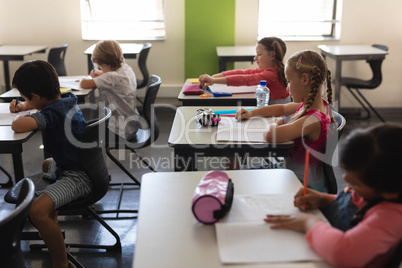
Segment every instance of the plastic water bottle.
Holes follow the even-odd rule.
[[[256,96],[257,108],[262,108],[260,107],[268,106],[268,104],[270,97],[270,91],[266,86],[266,82],[265,80],[261,80],[256,90]]]

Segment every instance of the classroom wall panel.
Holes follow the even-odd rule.
[[[218,72],[218,59],[216,53],[216,46],[233,46],[235,38],[235,0],[206,0],[202,1],[192,0],[185,0],[185,77],[197,77],[201,74],[207,73],[212,75]]]

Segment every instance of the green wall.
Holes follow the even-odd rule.
[[[233,46],[235,38],[235,0],[185,0],[185,78],[198,78],[200,74],[208,73],[212,75],[219,72],[219,64],[216,52],[216,46]],[[230,68],[228,63],[228,69]]]

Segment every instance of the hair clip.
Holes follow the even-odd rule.
[[[296,64],[296,69],[300,69],[302,56],[300,56]]]

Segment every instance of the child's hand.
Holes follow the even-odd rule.
[[[307,233],[314,225],[322,220],[317,216],[305,213],[299,213],[292,215],[267,215],[264,221],[268,223],[273,223],[270,228],[273,229],[287,229],[292,230],[303,233]]]
[[[204,89],[206,87],[213,84],[213,78],[207,74],[204,74],[199,76],[200,88]]]
[[[90,75],[93,79],[94,78],[103,74],[103,72],[99,70],[91,70]]]
[[[299,189],[294,198],[294,206],[298,208],[303,211],[310,209],[321,209],[327,206],[334,198],[334,196],[329,194],[324,193],[311,189],[308,188],[307,191],[306,195],[304,195],[304,189],[303,187]]]
[[[253,116],[251,114],[251,113],[245,109],[241,108],[243,109],[241,109],[236,112],[235,119],[237,120],[248,119]]]
[[[17,106],[16,104],[16,100],[15,99],[10,102],[10,106],[9,107],[10,113],[15,113],[20,112],[26,110],[26,103],[24,102],[18,102]]]

